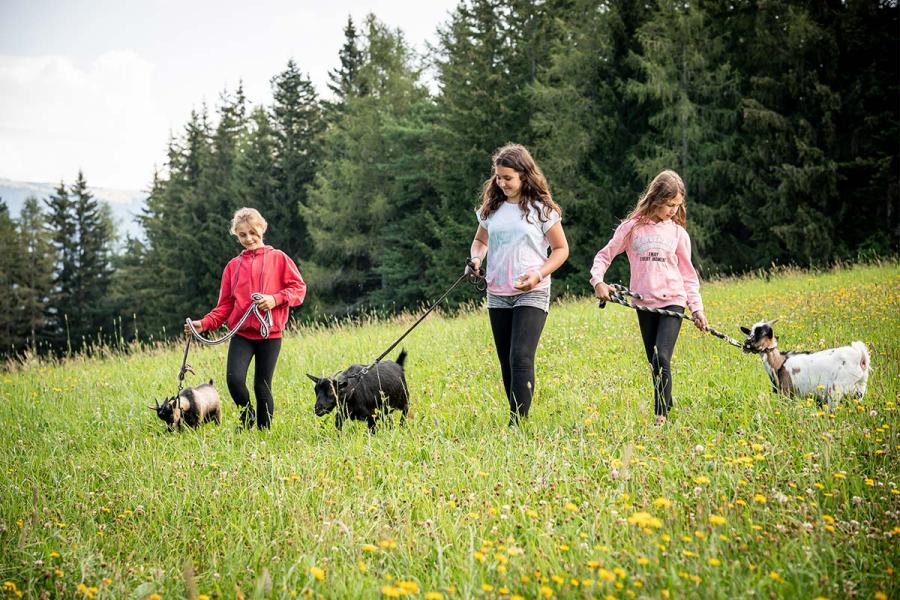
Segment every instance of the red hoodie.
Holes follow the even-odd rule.
[[[251,294],[255,292],[274,296],[276,305],[272,310],[273,325],[269,331],[269,339],[280,338],[289,315],[289,307],[298,306],[303,302],[306,292],[306,285],[292,259],[281,251],[269,246],[264,246],[255,250],[245,250],[227,264],[223,273],[218,305],[200,320],[204,331],[218,329],[225,321],[232,330],[252,303]],[[259,319],[251,313],[237,334],[249,339],[261,340]]]

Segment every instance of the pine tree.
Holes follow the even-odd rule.
[[[559,288],[584,289],[593,256],[611,235],[619,220],[630,210],[644,185],[628,158],[647,129],[648,108],[636,104],[627,91],[628,82],[640,76],[634,57],[641,50],[636,33],[651,16],[650,8],[640,3],[611,2],[601,7],[591,0],[580,0],[561,14],[550,57],[538,71],[538,79],[531,87],[535,109],[530,123],[536,133],[535,152],[550,182],[556,199],[564,209],[563,221],[570,248],[570,257],[563,269],[554,275]],[[610,279],[627,281],[627,262],[615,261],[609,273]]]
[[[650,127],[633,150],[632,160],[641,181],[649,181],[663,169],[675,169],[684,179],[688,193],[686,208],[691,214],[688,225],[694,247],[694,264],[708,269],[727,268],[728,260],[719,260],[719,254],[735,242],[730,232],[740,230],[731,202],[739,177],[736,150],[739,123],[740,79],[728,61],[724,44],[710,19],[700,6],[664,0],[659,3],[656,13],[636,32],[643,51],[634,57],[641,70],[641,78],[629,81],[627,89],[633,100],[648,108]]]
[[[344,109],[325,135],[324,157],[303,213],[315,246],[315,264],[309,265],[310,288],[316,290],[317,300],[336,305],[335,310],[346,313],[374,303],[393,305],[396,301],[395,292],[408,295],[409,290],[400,285],[388,292],[388,280],[396,284],[404,275],[386,265],[388,245],[392,247],[394,260],[410,255],[413,244],[403,240],[422,235],[416,228],[403,229],[401,224],[433,200],[433,193],[423,179],[421,164],[413,166],[410,153],[415,151],[407,142],[424,149],[423,137],[428,127],[427,91],[420,85],[410,49],[399,32],[390,30],[371,16],[367,20],[362,65],[359,70],[359,80],[368,92],[365,96],[352,96],[345,99]],[[404,272],[408,278],[419,278],[422,272],[407,268]]]
[[[48,212],[47,227],[51,237],[56,261],[54,272],[52,293],[49,304],[47,330],[47,340],[50,346],[58,350],[71,350],[71,338],[68,325],[69,315],[74,315],[76,309],[75,298],[78,246],[78,230],[74,215],[74,204],[64,183],[60,184],[46,201]]]
[[[47,219],[37,198],[29,197],[25,201],[18,220],[18,238],[23,254],[20,295],[22,312],[19,318],[23,326],[27,341],[26,345],[34,351],[39,351],[39,339],[42,341],[46,331],[48,320],[48,303],[51,296],[53,283],[54,253],[50,235],[47,229]]]
[[[329,71],[329,80],[328,87],[335,96],[335,101],[329,102],[326,105],[331,113],[339,109],[348,98],[365,96],[367,92],[364,82],[360,80],[359,74],[363,61],[363,54],[359,48],[359,38],[352,19],[349,15],[344,31],[345,42],[338,54],[341,64],[338,69]]]
[[[268,215],[263,215],[269,223],[268,238],[298,262],[308,256],[312,248],[306,224],[300,215],[300,208],[306,201],[306,189],[312,182],[317,169],[320,154],[319,139],[324,128],[324,119],[315,89],[309,78],[303,75],[294,61],[290,59],[285,70],[272,79],[273,96],[272,117],[276,141],[276,174],[279,194]]]
[[[0,198],[0,356],[13,356],[22,350],[27,340],[27,330],[23,323],[22,296],[23,255],[21,241],[5,201]]]
[[[249,120],[248,131],[241,141],[239,158],[236,166],[242,200],[248,206],[257,208],[267,220],[272,219],[278,214],[279,194],[276,160],[276,139],[274,130],[265,109],[259,107],[253,110]],[[272,231],[266,231],[265,242],[281,249],[290,241],[282,236],[284,228],[275,223]]]
[[[837,199],[837,165],[834,159],[836,138],[835,117],[841,98],[828,84],[827,70],[837,61],[833,34],[815,23],[808,7],[785,1],[766,2],[762,10],[755,3],[741,2],[725,6],[710,2],[707,8],[712,20],[722,28],[733,66],[741,73],[741,134],[737,137],[736,160],[742,168],[732,191],[731,209],[740,225],[731,231],[735,242],[722,249],[721,261],[738,270],[767,266],[773,262],[812,264],[823,262],[834,256],[836,235],[834,215],[828,214]]]
[[[439,194],[439,205],[430,227],[431,233],[440,241],[434,252],[428,279],[430,291],[436,291],[461,270],[477,226],[473,211],[480,203],[481,184],[491,175],[490,153],[509,141],[530,145],[536,138],[530,124],[533,108],[529,85],[536,79],[538,65],[546,61],[552,37],[550,21],[554,19],[553,9],[562,2],[543,3],[524,1],[473,0],[459,4],[447,25],[438,31],[437,70],[441,93],[437,99],[439,119],[431,152],[434,184]],[[465,300],[467,294],[463,291],[456,299]]]
[[[108,205],[99,203],[89,191],[83,174],[80,170],[75,182],[70,189],[73,206],[73,215],[77,231],[77,244],[76,265],[71,306],[74,312],[69,315],[70,323],[74,321],[73,334],[77,332],[77,338],[96,339],[105,331],[108,335],[112,329],[112,308],[107,302],[107,295],[112,275],[111,266],[112,246],[114,242],[114,232],[111,214]]]

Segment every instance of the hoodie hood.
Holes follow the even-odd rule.
[[[274,248],[269,245],[265,245],[261,247],[253,250],[244,249],[240,254],[241,257],[265,254],[272,251]]]

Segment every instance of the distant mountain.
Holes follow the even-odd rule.
[[[89,187],[90,192],[99,200],[109,205],[116,225],[116,233],[122,242],[127,234],[133,237],[142,237],[142,231],[136,219],[143,206],[148,193],[140,191],[93,187]],[[42,201],[52,195],[58,184],[45,183],[23,182],[0,178],[0,196],[7,205],[13,218],[17,218],[28,196],[34,196]],[[66,182],[67,186],[73,182]]]

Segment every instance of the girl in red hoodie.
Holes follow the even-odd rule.
[[[217,329],[225,322],[232,330],[253,302],[261,312],[270,311],[272,323],[268,330],[268,338],[261,334],[261,324],[256,314],[251,314],[230,341],[227,360],[227,385],[232,398],[241,409],[241,420],[244,428],[250,428],[255,424],[261,429],[270,427],[274,406],[272,391],[272,380],[282,342],[282,332],[287,321],[290,307],[301,305],[305,296],[306,285],[292,259],[283,252],[263,244],[263,236],[267,228],[267,222],[255,208],[242,208],[234,213],[230,232],[238,238],[244,250],[227,264],[223,274],[217,306],[200,320],[191,321],[198,332]],[[254,383],[254,391],[257,403],[256,412],[251,406],[246,380],[249,363],[255,355],[256,361]],[[254,292],[262,295],[255,302],[251,296]]]

